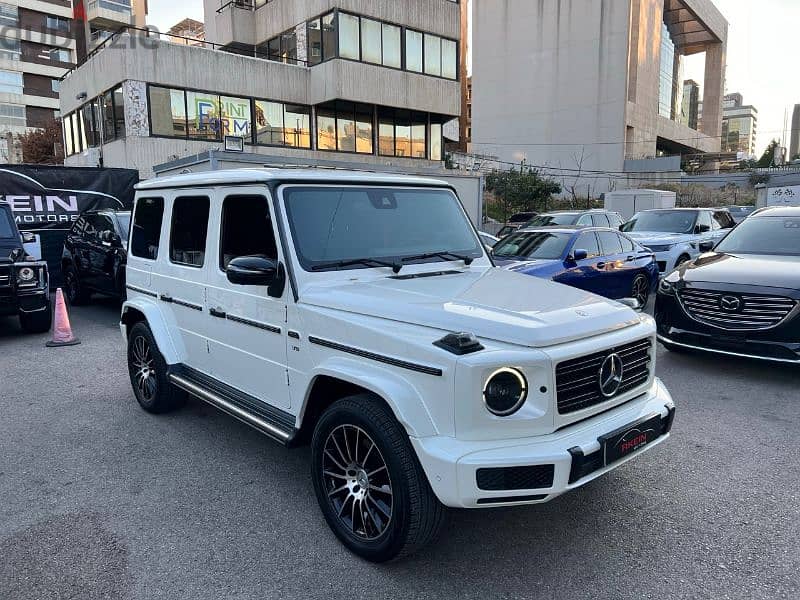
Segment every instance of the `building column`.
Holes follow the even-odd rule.
[[[703,133],[720,141],[722,122],[722,100],[724,95],[726,56],[726,46],[722,43],[710,44],[706,49],[703,103],[702,134]]]

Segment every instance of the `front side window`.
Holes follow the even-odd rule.
[[[170,239],[170,261],[176,264],[201,268],[204,263],[210,202],[207,196],[185,196],[174,199]]]
[[[449,252],[473,258],[483,257],[483,249],[455,195],[449,190],[431,189],[341,187],[337,186],[305,187],[288,187],[283,194],[288,219],[298,259],[306,271],[367,268],[375,264],[369,264],[369,259],[390,262],[420,263],[447,260],[447,258],[418,258],[419,254]],[[355,260],[367,262],[351,265],[337,266],[330,263]]]
[[[137,200],[131,235],[131,253],[135,256],[151,260],[157,259],[160,243],[161,229],[163,217],[164,202],[163,198],[141,198]]]
[[[601,255],[601,253],[596,234],[593,232],[586,232],[580,235],[573,246],[574,250],[585,250],[587,253],[587,258],[593,258]]]
[[[562,257],[571,238],[570,234],[555,232],[518,232],[510,235],[499,242],[493,247],[493,254],[496,258],[523,259],[558,259]]]
[[[605,256],[612,255],[621,254],[623,251],[621,242],[617,233],[609,231],[596,231],[597,235],[599,239],[603,253]]]
[[[635,214],[631,220],[624,224],[623,229],[624,232],[638,232],[642,231],[666,233],[693,233],[698,214],[696,211],[681,210],[659,210],[655,211],[645,211]]]
[[[733,254],[760,254],[769,255],[800,256],[800,217],[756,217],[747,219],[734,229],[716,246],[715,251]]]
[[[276,240],[274,233],[267,199],[263,196],[253,195],[237,195],[226,197],[223,203],[222,214],[222,222],[220,238],[220,267],[224,272],[232,259],[243,256],[257,256],[277,260],[278,256]]]

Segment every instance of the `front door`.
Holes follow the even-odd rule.
[[[289,396],[287,372],[286,317],[288,290],[286,285],[281,298],[270,297],[267,286],[250,286],[234,284],[228,281],[226,274],[227,265],[232,259],[243,256],[259,256],[284,261],[274,226],[274,214],[265,187],[246,188],[242,187],[231,190],[217,190],[218,209],[212,221],[212,227],[219,232],[217,248],[209,266],[207,293],[208,308],[207,319],[212,361],[212,371],[215,378],[262,401],[279,408],[289,408]]]

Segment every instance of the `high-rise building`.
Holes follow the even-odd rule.
[[[682,124],[687,125],[690,129],[699,130],[699,108],[700,104],[699,97],[699,87],[698,83],[691,79],[683,81],[683,91],[680,120]]]
[[[204,24],[196,20],[190,18],[186,18],[170,28],[167,33],[169,37],[169,41],[175,43],[193,46],[204,46],[203,42],[205,34],[204,28]]]
[[[739,92],[725,95],[723,102],[723,116],[721,132],[721,152],[728,152],[751,156],[755,155],[758,114],[757,109],[750,105],[744,105],[743,97]]]
[[[626,160],[719,151],[728,24],[711,0],[554,0],[530,3],[519,0],[473,0],[472,72],[473,84],[472,119],[472,151],[495,156],[505,161],[565,169],[582,170],[620,173],[626,168]],[[684,56],[706,53],[703,85],[704,119],[697,129],[681,122]]]
[[[800,157],[800,104],[795,104],[791,122],[791,128],[789,152],[789,159],[794,160]]]
[[[255,164],[298,161],[415,169],[440,167],[443,159],[443,124],[459,117],[461,110],[460,58],[461,6],[452,0],[325,0],[225,1],[205,0],[205,47],[192,47],[151,37],[123,36],[118,44],[97,53],[64,80],[60,106],[65,118],[66,165],[136,166],[145,177],[152,175],[154,165],[220,148],[224,141],[241,143]]]
[[[97,42],[93,33],[105,28],[115,30],[136,20],[136,15],[144,15],[144,0],[119,0],[81,1],[85,9],[78,10],[79,3],[66,0],[16,0],[12,2],[0,2],[0,127],[0,161],[21,162],[18,136],[32,129],[42,128],[59,115],[59,99],[60,79],[66,71],[82,60]],[[85,14],[85,21],[74,18],[74,14]]]

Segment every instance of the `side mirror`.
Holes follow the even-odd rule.
[[[227,266],[226,276],[231,283],[239,285],[260,286],[268,286],[268,296],[279,298],[283,295],[286,281],[286,274],[283,264],[275,260],[259,256],[243,256],[232,259]]]
[[[34,243],[36,240],[36,235],[31,232],[27,231],[23,231],[22,233],[21,231],[21,238],[23,243]]]
[[[581,260],[585,260],[588,256],[587,250],[583,249],[575,249],[570,256],[571,259],[576,262]]]
[[[695,232],[696,234],[700,234],[705,233],[710,231],[710,226],[706,224],[700,224],[695,227]]]
[[[121,239],[119,235],[109,229],[100,233],[99,238],[102,243],[113,246],[121,246]]]
[[[706,241],[699,244],[699,249],[703,252],[707,252],[711,251],[714,247],[714,242],[710,241]]]

